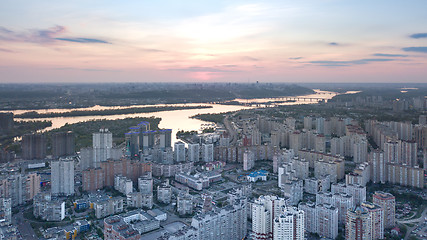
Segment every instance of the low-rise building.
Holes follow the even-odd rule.
[[[37,218],[39,218],[46,221],[62,221],[65,217],[65,203],[64,201],[58,200],[52,197],[50,193],[41,193],[37,195],[36,195],[33,200],[33,215]]]

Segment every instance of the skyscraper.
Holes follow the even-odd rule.
[[[75,148],[74,133],[70,131],[66,132],[62,132],[54,133],[52,136],[52,154],[55,158],[60,157],[74,155],[75,153]]]
[[[286,205],[284,198],[280,198],[275,196],[261,196],[256,200],[252,206],[252,230],[254,235],[253,239],[273,239],[274,226],[273,222],[274,218],[282,213],[282,209],[281,207]]]
[[[214,154],[213,144],[202,144],[202,160],[205,162],[212,162],[213,160],[213,152]]]
[[[298,210],[294,207],[290,207],[282,206],[280,214],[274,218],[273,240],[285,240],[290,239],[297,240],[301,240],[305,239],[304,213],[302,210]]]
[[[349,209],[347,212],[345,230],[345,238],[348,240],[368,240],[372,239],[373,234],[372,233],[372,227],[371,229],[372,223],[371,215],[365,207],[358,206],[353,209]]]
[[[392,194],[379,191],[376,191],[373,196],[373,203],[380,206],[383,210],[384,214],[384,228],[391,228],[395,226],[395,198]]]
[[[74,160],[69,158],[61,158],[57,161],[51,161],[51,191],[53,195],[74,195]]]
[[[383,239],[384,237],[384,212],[381,206],[368,202],[362,202],[361,206],[366,208],[370,214],[371,216],[371,227],[372,235],[373,239]]]
[[[179,141],[174,144],[174,158],[176,162],[185,162],[186,158],[186,153],[185,144],[183,142]]]
[[[46,156],[46,139],[44,135],[42,134],[25,134],[22,138],[22,144],[21,142],[22,150],[22,158],[26,160],[40,159],[44,159]]]
[[[111,157],[112,141],[112,133],[107,130],[109,129],[100,129],[98,133],[93,133],[93,149],[94,153],[93,157],[94,161],[94,166],[95,168],[100,166],[100,161],[105,161]]]
[[[193,162],[198,162],[200,157],[200,145],[198,144],[188,144],[188,149],[187,153],[188,157],[188,161]]]

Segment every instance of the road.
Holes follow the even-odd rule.
[[[232,124],[229,120],[229,117],[226,117],[223,122],[230,136],[230,146],[234,146],[236,144],[237,140],[237,135]]]
[[[426,217],[427,217],[427,207],[423,212],[419,218],[415,219],[400,221],[399,220],[396,222],[401,223],[416,223],[414,227],[410,228],[408,228],[404,239],[407,240],[411,236],[411,232],[416,228],[418,224],[424,222]]]
[[[21,234],[23,239],[36,240],[38,239],[34,231],[29,222],[24,219],[22,210],[20,212],[14,215],[13,216],[12,221],[14,225],[18,227],[18,229]]]

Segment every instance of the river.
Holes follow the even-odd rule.
[[[139,117],[158,117],[162,119],[159,125],[159,128],[167,128],[172,129],[172,142],[176,142],[176,132],[180,130],[190,131],[193,130],[198,130],[207,122],[196,119],[190,118],[192,116],[205,113],[221,113],[253,108],[249,106],[237,105],[208,104],[202,103],[190,103],[188,104],[167,104],[167,106],[195,106],[201,105],[208,106],[212,106],[212,108],[198,109],[190,109],[144,113],[112,115],[98,116],[84,116],[62,117],[26,119],[15,118],[18,120],[26,121],[35,120],[41,121],[46,120],[52,121],[52,126],[44,129],[41,131],[47,131],[61,127],[68,123],[70,124],[92,120],[105,119],[110,120]],[[116,106],[112,107],[108,106],[99,106],[99,105],[88,108],[56,109],[21,110],[8,111],[16,114],[20,114],[31,111],[35,111],[39,113],[67,112],[77,110],[100,110],[117,109],[154,106],[166,106],[164,103],[159,105],[148,105]],[[337,93],[314,89],[315,94],[295,97],[306,98],[319,98],[327,100],[338,94]],[[272,101],[279,101],[283,98],[262,98],[248,100],[236,99],[235,101],[254,103],[260,103]],[[301,99],[294,102],[279,103],[282,105],[311,104],[318,102],[307,99]],[[6,111],[0,111],[1,112],[8,112]]]

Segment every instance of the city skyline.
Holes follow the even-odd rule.
[[[173,1],[142,2],[136,1],[117,2],[113,1],[34,2],[30,1],[2,1],[0,13],[0,83],[21,82],[238,82],[412,82],[424,83],[427,72],[427,30],[423,24],[427,21],[426,9],[427,3],[423,1],[414,1],[410,4],[398,1],[331,1],[267,1],[262,3],[253,1],[217,1],[213,2]]]

